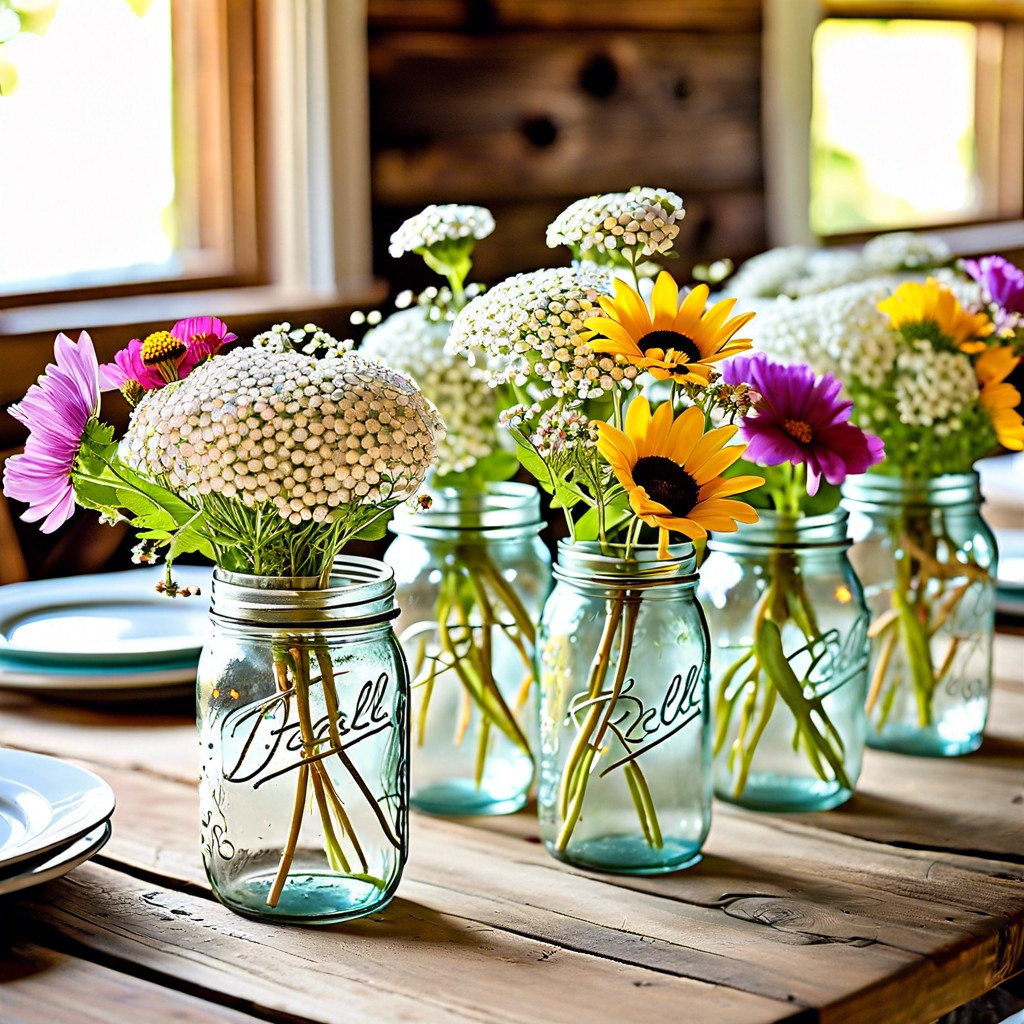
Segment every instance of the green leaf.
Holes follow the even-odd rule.
[[[627,495],[623,493],[617,496],[605,506],[605,526],[606,534],[611,534],[623,523],[632,518],[634,514],[629,504]],[[592,507],[575,523],[574,538],[578,541],[587,541],[599,539],[599,517],[597,507]]]
[[[385,537],[387,533],[387,527],[394,513],[390,512],[377,518],[376,518],[354,535],[351,539],[363,541],[376,541]]]

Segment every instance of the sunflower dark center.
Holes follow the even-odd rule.
[[[686,335],[675,331],[663,330],[654,330],[641,337],[637,344],[641,352],[646,355],[650,350],[656,349],[665,352],[672,350],[686,356],[688,361],[695,362],[700,360],[701,356],[700,350],[694,341]]]
[[[800,443],[807,444],[811,442],[813,434],[810,426],[806,421],[800,420],[786,419],[783,424],[785,431],[792,437]]]
[[[692,476],[679,465],[670,459],[663,456],[646,456],[639,459],[633,468],[633,479],[636,484],[644,488],[650,498],[668,508],[674,516],[687,517],[698,502],[699,488]]]

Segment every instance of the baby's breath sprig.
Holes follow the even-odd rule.
[[[395,259],[410,251],[421,255],[429,268],[447,279],[452,293],[451,303],[458,309],[466,303],[465,282],[472,266],[472,253],[477,242],[487,237],[494,231],[495,223],[491,212],[482,206],[446,204],[429,206],[404,222],[391,236],[389,252]]]

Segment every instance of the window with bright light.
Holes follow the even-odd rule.
[[[41,5],[35,0],[0,0],[0,277],[0,296],[34,302],[65,292],[89,295],[108,293],[114,288],[138,289],[144,282],[183,287],[209,278],[223,284],[253,253],[254,212],[245,202],[253,198],[253,74],[233,80],[232,47],[246,44],[246,33],[234,31],[234,23],[248,16],[252,4],[235,0],[61,0]],[[32,20],[42,5],[54,16],[47,24]],[[244,241],[245,259],[236,259],[238,242]],[[21,28],[10,19],[21,11]]]
[[[979,147],[977,79],[979,63],[978,28],[970,23],[951,21],[829,19],[821,23],[814,37],[811,169],[811,226],[817,235],[918,227],[977,220],[998,215],[997,198],[987,192]]]

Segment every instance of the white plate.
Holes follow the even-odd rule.
[[[53,757],[18,750],[0,749],[0,870],[69,843],[95,828],[112,814],[115,802],[114,794],[109,785],[91,772]]]
[[[51,858],[23,872],[0,879],[0,895],[11,893],[61,877],[94,856],[106,843],[110,837],[112,830],[110,822],[106,820],[103,824],[59,851]]]
[[[79,670],[63,665],[28,665],[0,656],[0,688],[67,693],[108,693],[114,696],[124,691],[135,690],[164,689],[170,686],[184,690],[187,684],[195,684],[198,658],[151,667],[113,667],[105,669],[92,665],[86,670]]]
[[[203,593],[200,597],[168,598],[153,589],[166,571],[160,566],[117,573],[81,576],[9,585],[0,589],[0,656],[33,663],[108,666],[119,664],[149,664],[198,655],[208,631],[210,569],[186,566],[174,568],[174,577],[181,586],[201,586]]]

